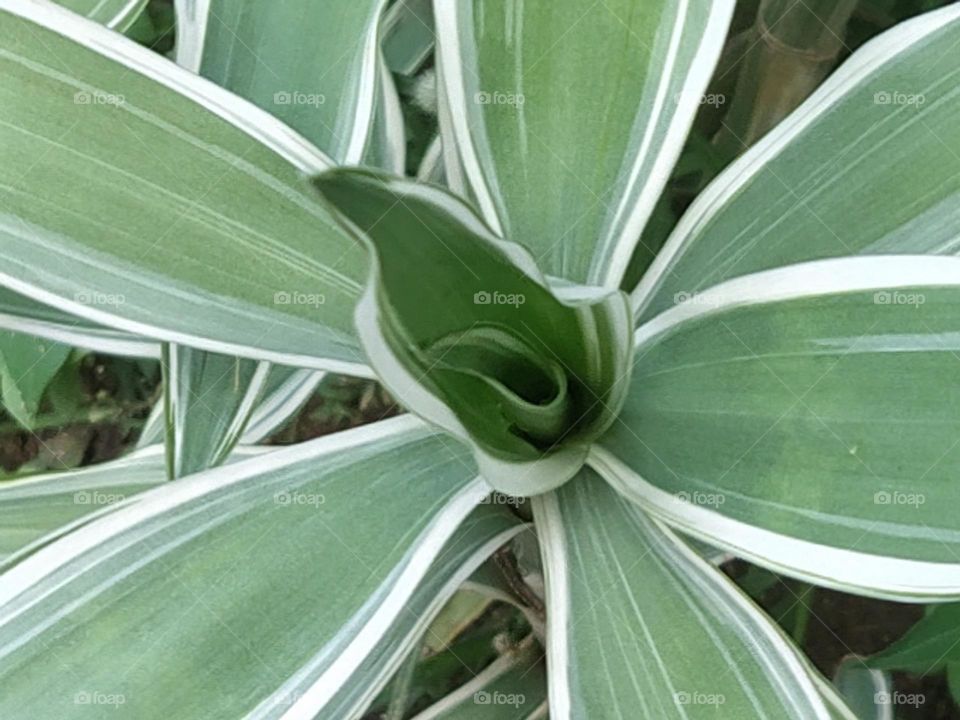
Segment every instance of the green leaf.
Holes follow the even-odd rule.
[[[960,663],[956,662],[947,663],[946,670],[947,681],[950,695],[955,703],[960,703],[960,675]]]
[[[547,592],[547,658],[550,687],[550,715],[553,720],[576,718],[630,718],[653,720],[715,718],[791,718],[802,720],[831,717],[814,679],[791,642],[726,576],[708,564],[677,536],[619,495],[590,470],[584,470],[575,480],[556,491],[533,499],[534,512],[543,550]]]
[[[425,650],[433,655],[448,648],[457,637],[483,614],[494,600],[489,595],[483,594],[469,588],[461,588],[450,599],[432,623],[424,640]]]
[[[4,409],[25,428],[31,428],[46,387],[66,360],[71,350],[69,346],[19,333],[0,331],[0,385]]]
[[[168,476],[174,479],[202,471],[222,463],[239,440],[262,392],[270,370],[269,363],[247,360],[165,343],[163,360],[164,376],[164,395]]]
[[[383,21],[383,38],[382,43],[384,56],[389,68],[400,75],[412,76],[423,66],[433,51],[435,39],[435,33],[431,0],[398,0],[386,11]]]
[[[423,642],[423,638],[431,634],[429,626],[466,578],[497,549],[507,543],[526,527],[505,507],[479,506],[469,515],[442,549],[400,614],[357,670],[324,707],[320,717],[335,720],[350,717],[360,717],[414,648]],[[294,696],[307,695],[304,707],[313,708],[310,694],[325,695],[328,690],[323,679],[306,689],[302,684],[292,689]]]
[[[363,250],[347,239],[301,181],[301,171],[316,172],[331,165],[328,158],[268,114],[114,33],[50,4],[0,1],[0,66],[9,100],[0,104],[0,282],[17,292],[103,325],[211,351],[304,366],[367,374],[350,320],[365,265]],[[70,188],[51,200],[50,188]]]
[[[380,85],[379,24],[385,0],[355,0],[346,3],[316,2],[309,0],[291,0],[281,3],[242,3],[223,0],[189,3],[182,13],[188,17],[178,51],[177,62],[259,106],[292,127],[338,162],[357,164],[362,159],[370,139]]]
[[[273,433],[282,429],[289,419],[294,417],[312,395],[326,374],[318,371],[288,368],[280,366],[272,366],[263,391],[263,397],[251,415],[249,421],[244,429],[240,442],[244,444],[254,444],[260,442]]]
[[[16,331],[90,350],[120,356],[160,358],[160,345],[155,341],[100,325],[62,311],[31,299],[0,286],[0,329]]]
[[[167,482],[164,452],[162,445],[154,445],[113,461],[74,470],[30,476],[0,484],[0,570],[5,570],[40,548],[113,509],[129,503],[141,493]],[[241,446],[234,450],[229,462],[236,462],[262,453],[272,448]]]
[[[56,0],[57,4],[86,17],[111,29],[121,33],[127,30],[137,19],[147,6],[149,0]]]
[[[834,675],[834,684],[858,720],[894,720],[892,699],[896,699],[893,687],[893,680],[889,673],[870,669],[860,657],[851,656],[840,663]]]
[[[337,169],[313,178],[314,185],[337,212],[345,230],[367,246],[373,259],[366,291],[356,313],[358,330],[371,364],[398,401],[474,446],[483,476],[500,491],[517,495],[534,494],[566,481],[582,463],[590,441],[614,420],[629,370],[629,319],[622,292],[561,287],[572,298],[566,302],[550,291],[531,256],[519,245],[497,239],[464,203],[443,190],[368,171]],[[417,258],[418,273],[409,272],[409,258]]]
[[[956,254],[960,217],[955,211],[960,191],[960,158],[953,148],[960,146],[960,97],[954,92],[955,48],[960,38],[960,6],[954,4],[899,25],[858,49],[805,103],[725,171],[695,200],[633,294],[637,318],[646,320],[684,298],[730,278],[803,261],[856,254]]]
[[[89,521],[91,515],[101,514],[114,505],[133,495],[164,483],[166,479],[163,450],[157,445],[120,459],[95,466],[67,472],[35,476],[0,484],[0,568],[7,567],[37,548],[64,534],[77,525]]]
[[[960,661],[960,603],[951,603],[935,606],[901,638],[880,652],[866,659],[865,664],[875,670],[899,670],[924,675],[940,670],[946,664]]]
[[[262,396],[249,418],[239,441],[241,445],[252,445],[260,442],[273,433],[281,429],[287,421],[291,419],[311,396],[325,375],[325,372],[271,365],[262,392]],[[140,448],[164,442],[166,427],[164,404],[163,399],[155,405],[142,430],[136,446]]]
[[[398,92],[392,76],[383,59],[378,57],[379,72],[377,77],[378,87],[377,101],[371,132],[361,164],[381,168],[397,175],[404,175],[406,166],[406,149],[407,139],[403,113]]]
[[[28,706],[35,718],[99,718],[110,698],[138,718],[203,717],[239,718],[253,711],[272,717],[286,711],[303,716],[340,719],[348,715],[323,710],[367,664],[395,646],[398,662],[409,647],[389,633],[396,622],[415,624],[423,619],[404,610],[443,594],[434,586],[425,600],[414,592],[463,520],[490,489],[476,477],[467,453],[408,416],[322,438],[170,483],[40,549],[4,575],[0,590],[0,714],[11,715]],[[62,672],[48,675],[53,661]]]
[[[420,713],[414,716],[412,720],[508,720],[546,718],[546,675],[542,654],[532,638],[528,638],[516,648],[511,649],[465,684]]]
[[[956,479],[960,461],[960,362],[956,320],[960,297],[960,259],[923,256],[887,256],[824,260],[759,273],[723,283],[657,317],[637,330],[637,358],[630,392],[619,421],[595,449],[598,466],[622,492],[669,523],[709,543],[778,572],[846,591],[899,600],[960,598],[960,521],[955,511],[960,495]]]
[[[557,0],[547,3],[505,3],[472,1],[435,3],[440,73],[447,113],[440,113],[445,142],[455,149],[484,218],[498,234],[525,243],[547,275],[617,288],[641,232],[678,156],[723,45],[734,4],[731,0],[613,0],[588,9],[579,0]]]

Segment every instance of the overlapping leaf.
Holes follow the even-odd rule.
[[[367,171],[335,170],[316,177],[312,182],[340,216],[345,229],[368,247],[373,261],[366,291],[357,311],[357,326],[371,363],[398,401],[474,445],[484,476],[500,491],[521,495],[541,492],[567,480],[583,462],[590,440],[613,421],[626,385],[631,348],[628,337],[630,320],[623,293],[561,288],[571,300],[564,302],[548,288],[529,254],[518,244],[498,240],[462,202],[442,190]],[[420,264],[416,275],[408,271],[411,257]]]
[[[728,0],[637,1],[615,0],[588,7],[575,0],[556,0],[546,3],[467,2],[434,2],[445,113],[440,112],[445,144],[457,154],[470,188],[489,225],[504,236],[527,245],[545,273],[573,280],[617,286],[644,225],[679,153],[723,44],[734,3]]]
[[[648,319],[682,299],[730,278],[802,261],[858,254],[957,254],[960,219],[955,210],[960,189],[960,124],[956,123],[960,100],[955,90],[958,71],[955,50],[960,37],[960,6],[951,5],[901,24],[859,49],[797,110],[714,181],[694,202],[633,295],[639,319]]]
[[[651,511],[704,540],[785,573],[802,576],[815,583],[887,598],[960,598],[960,523],[954,510],[960,498],[956,477],[960,461],[960,342],[956,321],[960,298],[960,259],[916,256],[824,260],[760,273],[721,284],[641,327],[631,391],[620,417],[596,452],[608,476],[620,490]]]
[[[551,718],[691,720],[716,717],[809,720],[832,717],[814,679],[789,641],[731,582],[692,551],[679,538],[613,491],[593,471],[585,470],[572,483],[534,500],[535,517],[541,535],[547,584],[548,620],[548,661]]]
[[[298,171],[327,168],[327,158],[284,125],[249,104],[103,28],[40,0],[0,3],[0,62],[5,79],[0,114],[0,260],[0,282],[20,293],[100,323],[213,351],[316,367],[364,372],[350,318],[364,264],[363,251],[343,235],[303,185]]]
[[[0,674],[4,690],[0,703],[4,715],[28,705],[35,718],[99,717],[109,697],[143,718],[179,716],[237,717],[256,710],[255,716],[272,717],[290,708],[309,706],[313,718],[369,659],[414,596],[415,588],[464,518],[489,489],[474,477],[468,455],[408,416],[284,449],[168,485],[73,532],[69,538],[39,550],[6,574],[0,595]],[[49,677],[53,651],[63,672]],[[291,683],[297,684],[298,694],[283,695]],[[214,684],[222,689],[214,698],[208,691]],[[168,669],[162,676],[154,671],[159,663]]]

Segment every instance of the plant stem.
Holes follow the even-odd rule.
[[[421,645],[418,643],[402,662],[391,683],[389,704],[382,720],[402,720],[406,715],[411,700],[410,695],[417,665],[420,658]]]
[[[493,559],[510,587],[523,602],[541,618],[545,617],[545,607],[541,599],[524,581],[520,572],[516,559],[509,548],[502,548],[494,554]]]
[[[811,613],[810,605],[816,588],[814,585],[805,584],[797,596],[797,601],[799,605],[791,634],[798,646],[802,647],[804,643]]]
[[[857,4],[857,0],[763,0],[760,5],[749,48],[742,58],[735,92],[716,143],[722,149],[738,154],[758,140],[804,101],[820,84],[833,67],[845,46],[843,38],[847,24]]]

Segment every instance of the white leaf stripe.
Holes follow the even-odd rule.
[[[570,624],[570,600],[566,542],[561,511],[555,492],[534,496],[531,501],[541,549],[546,591],[546,604],[549,609],[546,648],[548,675],[548,702],[552,720],[569,720],[571,716],[571,691],[568,673],[571,668],[567,634],[565,630]],[[553,627],[560,631],[551,631]]]
[[[199,73],[202,60],[211,0],[175,0],[176,26],[176,63],[182,67],[194,73]]]
[[[22,279],[29,274],[44,276],[43,263],[17,266],[11,257],[6,269],[17,270],[17,274],[0,271],[0,283],[16,292],[44,304],[51,305],[88,320],[134,334],[228,355],[234,355],[269,361],[277,364],[331,371],[359,377],[373,378],[373,372],[361,362],[348,362],[298,353],[281,352],[250,345],[218,340],[155,326],[139,320],[129,319],[91,305],[45,290],[42,286]],[[112,287],[113,271],[89,253],[77,251],[67,253],[64,249],[65,240],[61,237],[58,242],[50,245],[51,256],[60,259],[65,257],[84,267],[85,282],[76,284],[77,294],[91,285]],[[204,310],[207,315],[225,318],[235,317],[241,308],[248,317],[257,317],[260,323],[268,322],[262,316],[268,313],[264,308],[237,300],[229,301],[208,294]],[[45,248],[39,241],[47,232],[40,228],[29,229],[22,220],[0,214],[0,236],[34,244],[37,259]],[[174,290],[168,282],[141,273],[137,278],[126,276],[126,282],[140,282],[137,301],[152,300]],[[269,313],[269,327],[280,328],[281,321],[297,326],[299,321],[295,317],[284,318]],[[317,331],[318,327],[303,323],[300,327],[304,332]],[[93,277],[104,277],[103,283],[89,282]],[[346,354],[355,353],[349,346],[343,349]],[[128,304],[135,302],[131,295]]]
[[[356,97],[357,101],[350,135],[343,163],[347,165],[355,165],[361,162],[372,133],[374,113],[376,105],[376,96],[381,82],[387,82],[378,76],[380,72],[388,73],[379,49],[381,19],[388,0],[381,0],[375,12],[376,21],[369,25],[364,42],[363,63],[357,87]],[[383,88],[382,92],[389,93],[388,88]],[[394,113],[393,122],[397,121]]]
[[[635,316],[640,318],[665,278],[683,255],[686,248],[740,191],[812,124],[827,113],[855,88],[868,82],[892,58],[923,42],[929,36],[960,17],[960,5],[953,4],[939,10],[927,13],[897,25],[896,29],[868,42],[833,74],[792,114],[730,166],[701,193],[684,215],[632,294]]]
[[[2,217],[6,263],[1,281],[30,298],[111,327],[140,335],[226,354],[246,356],[281,364],[370,375],[361,358],[348,316],[341,313],[351,307],[360,287],[349,275],[314,260],[294,242],[280,242],[253,217],[231,206],[223,195],[209,207],[197,204],[197,197],[179,194],[151,175],[123,171],[123,163],[86,155],[73,145],[37,133],[25,122],[4,125],[8,131],[78,160],[77,170],[89,163],[103,167],[115,184],[164,192],[183,212],[170,217],[174,224],[182,220],[212,235],[221,235],[278,267],[290,267],[290,285],[306,285],[308,270],[329,283],[337,295],[324,313],[333,324],[329,326],[270,307],[267,300],[274,287],[246,276],[247,293],[264,290],[263,302],[239,301],[216,294],[196,293],[194,286],[171,286],[171,277],[133,272],[114,253],[105,258],[77,248],[60,233],[43,231],[44,220]],[[329,159],[266,113],[106,29],[55,6],[34,0],[17,3],[0,0],[0,7],[23,21],[10,21],[8,31],[24,36],[40,58],[39,37],[69,47],[70,41],[136,72],[123,74],[122,68],[115,68],[140,98],[169,93],[172,100],[199,104],[189,120],[201,124],[200,138],[180,127],[178,118],[128,100],[118,107],[122,123],[134,119],[152,134],[168,133],[182,155],[187,144],[210,156],[199,164],[214,172],[242,172],[276,194],[277,200],[304,212],[293,226],[316,217],[319,234],[339,251],[339,234],[314,198],[296,183],[296,168],[310,173],[331,167]],[[29,73],[88,92],[99,89],[35,60],[1,49],[4,60],[17,64],[18,82],[29,82]],[[45,204],[53,207],[56,224],[69,219],[77,210],[64,209],[40,195],[5,186],[1,190],[24,202],[28,216],[42,216]],[[128,302],[117,308],[94,307],[74,300],[89,287],[124,287]],[[156,310],[172,298],[178,303],[204,304],[206,313],[180,325]],[[84,232],[101,223],[110,242],[123,240],[124,229],[96,218],[79,217]],[[312,349],[290,354],[286,338],[315,336],[316,354],[332,356],[310,359]],[[212,283],[219,286],[244,273],[227,265],[211,267]],[[40,84],[51,102],[69,103],[69,94],[60,95],[52,81]],[[225,123],[203,124],[205,111],[219,115]],[[88,273],[84,277],[61,270],[67,262]],[[90,53],[91,66],[109,65]],[[45,24],[31,32],[28,22]],[[14,118],[26,108],[13,106]],[[256,195],[258,188],[246,184],[246,190]],[[132,241],[149,244],[140,234]],[[79,75],[91,69],[84,64]]]
[[[687,718],[690,708],[679,698],[692,689],[690,669],[676,666],[674,652],[690,652],[662,641],[666,619],[690,618],[704,636],[702,649],[713,661],[703,668],[717,671],[697,680],[700,689],[729,687],[727,702],[751,709],[750,717],[773,720],[786,716],[802,720],[830,717],[808,668],[788,639],[730,582],[673,533],[608,488],[597,477],[580,476],[580,483],[561,489],[566,512],[556,505],[548,511],[566,539],[567,553],[556,555],[548,568],[562,565],[561,574],[577,579],[577,586],[547,584],[548,604],[555,601],[579,610],[578,617],[564,617],[561,625],[548,616],[548,661],[552,718],[554,697],[565,694],[571,708],[559,718],[579,717],[602,706],[605,718]],[[621,654],[615,658],[599,641],[593,649],[581,645],[585,633],[629,620],[632,632],[610,634]],[[558,666],[549,644],[560,636],[569,647],[568,665]],[[613,542],[623,543],[625,530],[636,534],[637,553],[626,553]],[[589,698],[569,697],[570,692],[582,692],[589,677],[592,694]],[[611,679],[608,694],[592,684],[605,675]],[[558,547],[549,541],[542,544],[546,560]],[[641,583],[648,582],[646,572],[657,588],[648,596]],[[589,663],[609,661],[614,667],[592,668]],[[573,632],[582,623],[593,626]],[[535,504],[535,512],[545,508]]]
[[[0,328],[32,335],[67,344],[87,350],[118,356],[160,359],[160,343],[105,327],[101,329],[93,328],[86,324],[69,325],[0,312]]]
[[[306,370],[298,370],[282,385],[262,401],[253,412],[240,440],[240,444],[254,444],[261,441],[286,421],[309,399],[326,374],[322,371]]]
[[[389,591],[377,609],[310,687],[303,694],[284,716],[285,720],[310,720],[331,700],[389,629],[427,572],[431,563],[463,520],[492,490],[482,478],[478,477],[461,490],[432,521],[415,544],[409,558],[404,563],[402,572],[395,578]]]
[[[221,467],[193,477],[189,482],[170,483],[141,496],[135,507],[124,513],[113,513],[73,534],[69,548],[60,547],[42,550],[4,576],[4,582],[0,589],[0,624],[8,622],[28,608],[30,604],[14,606],[14,601],[43,579],[58,569],[67,566],[86,552],[99,546],[107,539],[183,504],[263,474],[273,469],[311,458],[319,458],[338,451],[388,440],[398,441],[408,435],[412,437],[430,434],[422,422],[411,416],[407,415],[323,437],[316,440],[267,453],[237,466]],[[30,605],[38,599],[32,598]]]
[[[346,711],[339,708],[325,712],[332,720],[336,720],[342,713],[351,718],[361,718],[383,688],[398,669],[417,641],[421,639],[431,623],[454,593],[463,586],[465,580],[498,549],[522,532],[527,526],[519,523],[513,527],[498,533],[478,547],[466,560],[462,562],[441,587],[435,588],[424,585],[429,582],[429,575],[422,582],[419,592],[431,592],[433,596],[430,602],[406,631],[404,636],[393,648],[387,661],[382,663],[374,676],[362,676],[358,671],[347,683],[362,683],[363,690]],[[308,713],[303,715],[283,715],[284,720],[310,720],[316,716]],[[444,559],[440,557],[431,569],[431,574]],[[297,709],[293,707],[289,712],[296,713]]]
[[[25,502],[41,503],[56,502],[57,497],[70,496],[73,503],[78,503],[77,492],[94,501],[93,493],[121,494],[127,496],[113,503],[100,506],[90,505],[90,512],[80,514],[73,521],[63,524],[58,520],[56,525],[48,524],[49,531],[20,546],[12,553],[4,557],[0,556],[0,572],[5,572],[40,548],[105,514],[138,501],[141,492],[167,483],[164,446],[156,444],[141,448],[122,458],[86,468],[51,474],[46,473],[6,482],[0,488],[0,511],[13,505],[13,512],[19,512]],[[233,451],[230,462],[272,451],[274,447],[254,446],[238,446]]]
[[[106,23],[106,27],[122,32],[131,25],[137,17],[146,7],[148,0],[128,0],[127,4],[120,9],[117,13],[110,21]]]
[[[758,659],[765,667],[772,683],[779,686],[779,692],[785,706],[798,711],[803,707],[804,719],[811,710],[818,717],[829,719],[829,715],[799,653],[774,623],[761,615],[754,604],[737,588],[724,578],[669,529],[660,522],[648,520],[634,507],[635,516],[641,525],[654,524],[659,532],[647,532],[646,537],[657,549],[653,556],[680,595],[730,664],[730,670],[737,678],[742,688],[751,698],[757,711],[767,717],[747,679],[739,670],[736,661],[723,646],[722,641],[713,630],[713,625],[738,628],[744,638],[749,639]],[[705,604],[717,614],[709,619],[700,613],[691,597],[711,600]]]
[[[437,42],[438,64],[442,69],[437,80],[443,87],[444,104],[448,110],[446,118],[450,123],[442,123],[442,131],[445,125],[450,128],[444,136],[444,152],[456,152],[458,163],[470,181],[470,189],[475,194],[477,203],[484,219],[498,236],[504,233],[491,189],[481,167],[466,114],[454,109],[466,107],[465,87],[460,79],[464,71],[462,60],[463,49],[460,44],[460,22],[458,14],[468,8],[465,3],[453,2],[434,2],[434,11]],[[452,176],[448,163],[448,178]],[[451,187],[458,190],[454,182]]]
[[[239,128],[305,172],[318,172],[333,166],[332,161],[303,137],[265,111],[208,81],[177,66],[156,53],[97,24],[44,0],[0,0],[0,10],[29,20],[76,42],[94,49],[99,53],[191,99]]]
[[[823,545],[770,531],[733,519],[706,507],[678,500],[676,496],[649,483],[602,446],[596,445],[591,449],[590,463],[618,492],[670,526],[740,557],[789,576],[801,578],[821,586],[883,599],[924,602],[960,599],[960,564],[910,560],[883,556]]]
[[[960,285],[960,258],[917,255],[898,255],[894,256],[860,256],[813,261],[755,273],[730,280],[711,287],[690,300],[670,308],[640,326],[635,333],[635,347],[639,349],[646,346],[685,323],[694,321],[738,307],[847,293],[915,288],[951,287]]]
[[[513,652],[502,655],[467,682],[440,700],[412,718],[412,720],[436,720],[474,696],[478,691],[482,691],[485,687],[520,665],[520,657]]]
[[[700,33],[700,42],[689,66],[679,98],[669,98],[668,94],[676,75],[675,67],[687,27],[686,23],[690,15],[702,13],[704,0],[693,0],[694,8],[690,9],[690,0],[685,0],[677,6],[675,25],[651,114],[655,122],[649,123],[626,184],[628,191],[623,194],[610,225],[612,232],[597,249],[594,259],[594,275],[599,284],[611,287],[619,287],[639,238],[679,156],[725,42],[735,3],[731,0],[710,0],[707,21]],[[668,128],[652,162],[648,160],[655,134],[664,124]],[[642,183],[642,188],[638,196],[632,200],[628,190]],[[674,112],[665,114],[664,105],[674,104]]]

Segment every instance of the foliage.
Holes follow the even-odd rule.
[[[86,718],[121,708],[140,718],[542,718],[878,718],[899,702],[887,670],[955,670],[956,600],[960,600],[956,384],[960,98],[955,91],[960,7],[888,1],[803,4],[610,0],[585,12],[580,3],[354,2],[273,4],[186,0],[170,3],[0,0],[0,53],[6,101],[0,105],[0,386],[6,411],[28,430],[106,414],[128,433],[142,423],[138,444],[107,463],[83,450],[59,471],[0,485],[0,707],[3,717]],[[849,658],[830,683],[803,653],[815,587],[937,607],[903,639],[870,659]],[[109,355],[115,392],[89,392],[83,369]],[[737,584],[715,566],[731,554],[756,564]],[[756,604],[779,581],[797,601],[782,603]],[[309,400],[319,394],[360,406],[356,416]],[[336,432],[298,443],[302,420]],[[163,371],[159,401],[151,389],[157,359]]]

